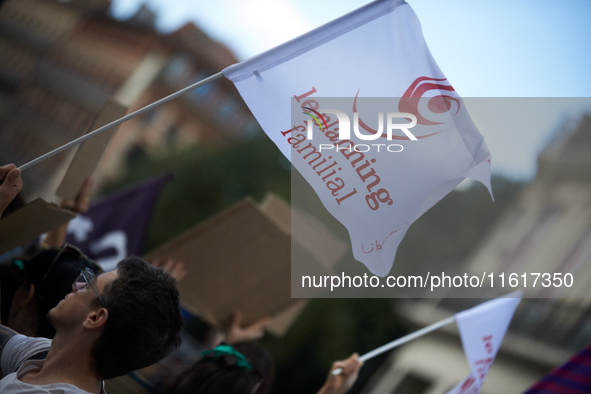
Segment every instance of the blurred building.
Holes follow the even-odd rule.
[[[127,107],[129,113],[220,71],[237,60],[226,47],[211,40],[194,25],[188,24],[171,34],[160,34],[154,27],[155,14],[142,7],[135,16],[125,21],[117,21],[109,15],[110,0],[4,0],[0,6],[0,131],[0,162],[21,165],[85,133],[108,98],[115,98]],[[245,134],[257,127],[256,122],[229,80],[219,79],[214,82],[191,92],[120,126],[98,168],[95,181],[99,183],[123,170],[126,158],[138,149],[155,154],[165,146],[223,142]],[[64,153],[23,171],[27,196],[50,195],[59,180],[54,179],[69,154]]]
[[[582,119],[576,128],[559,133],[538,158],[538,175],[532,183],[527,185],[513,204],[457,272],[481,276],[483,272],[499,274],[505,273],[506,279],[504,288],[497,282],[496,294],[481,294],[485,299],[508,293],[516,288],[522,288],[525,293],[483,387],[482,393],[521,393],[548,372],[585,347],[591,340],[591,299],[588,294],[591,281],[591,116]],[[382,366],[363,392],[375,394],[388,393],[438,394],[447,392],[468,375],[469,367],[464,354],[456,326],[452,325],[409,343],[396,350]],[[479,304],[484,299],[451,298],[441,293],[441,297],[405,301],[400,312],[413,329],[425,327],[457,312]],[[550,274],[540,278],[533,288],[535,276],[530,273]],[[509,274],[516,274],[513,287],[508,282]],[[523,273],[527,274],[527,284],[523,286]]]

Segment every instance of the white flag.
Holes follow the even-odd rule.
[[[264,130],[313,188],[328,211],[348,229],[354,257],[376,275],[385,276],[391,269],[397,249],[410,225],[467,177],[478,180],[490,189],[490,154],[482,137],[472,122],[463,104],[434,61],[423,39],[418,20],[409,5],[400,0],[385,0],[372,3],[298,38],[244,62],[226,68],[223,72],[234,84]],[[391,98],[388,109],[376,111],[368,98]],[[332,98],[346,98],[340,108],[326,108]]]
[[[490,367],[494,360],[515,311],[522,298],[522,292],[518,291],[507,296],[489,301],[467,310],[457,313],[455,317],[459,330],[465,355],[471,367],[471,371],[467,378],[452,389],[447,394],[474,394],[479,393]]]

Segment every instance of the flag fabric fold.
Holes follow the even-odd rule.
[[[464,352],[471,368],[471,372],[466,379],[454,387],[448,394],[474,394],[479,393],[498,351],[514,313],[522,298],[522,292],[518,291],[499,298],[497,298],[456,314],[455,319],[459,330]]]
[[[483,138],[471,120],[462,101],[434,61],[424,41],[418,20],[408,4],[400,0],[381,0],[369,4],[304,35],[251,59],[224,69],[223,74],[232,81],[265,132],[311,185],[328,211],[348,229],[354,257],[376,275],[385,276],[390,272],[398,246],[412,223],[467,177],[480,181],[490,190],[490,155]],[[393,98],[382,124],[389,129],[401,121],[391,119],[391,112],[404,119],[400,124],[411,124],[414,115],[417,124],[403,131],[404,127],[379,134],[375,131],[377,114],[369,98]],[[345,127],[323,104],[322,98],[347,98],[345,108],[341,108],[351,121],[351,135],[340,134]],[[376,139],[368,140],[367,133],[374,134]]]

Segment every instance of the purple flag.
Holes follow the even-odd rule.
[[[144,240],[148,229],[155,205],[163,185],[173,177],[170,173],[118,192],[92,204],[85,215],[81,214],[71,221],[68,230],[67,242],[77,246],[89,257],[95,260],[107,271],[114,269],[119,261],[131,254],[140,255],[143,251]]]

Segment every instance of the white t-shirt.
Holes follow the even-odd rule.
[[[21,381],[19,378],[28,372],[41,370],[44,360],[35,360],[25,361],[29,358],[43,351],[48,351],[51,345],[51,340],[44,338],[34,338],[28,337],[18,334],[9,339],[5,346],[0,359],[0,366],[5,377],[0,382],[0,393],[5,394],[9,394],[13,393],[18,394],[40,393],[63,394],[90,394],[73,385],[64,383],[59,383],[44,385],[32,385]]]

